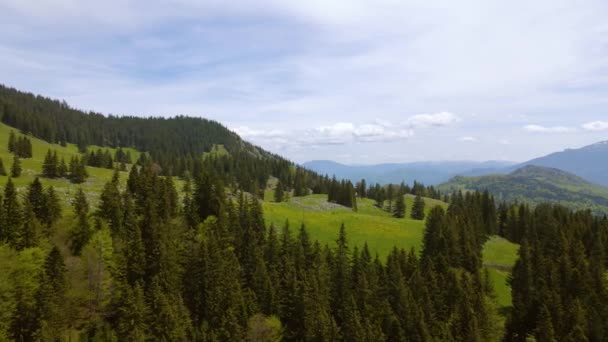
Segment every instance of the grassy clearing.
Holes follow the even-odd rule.
[[[493,236],[486,243],[484,247],[483,256],[484,263],[488,266],[495,266],[509,268],[513,266],[517,260],[519,245],[511,242],[501,237]]]
[[[344,222],[351,247],[357,246],[361,247],[366,241],[372,252],[378,253],[382,258],[386,257],[393,247],[420,250],[425,222],[407,218],[403,219],[393,219],[389,213],[374,206],[374,200],[364,199],[358,199],[358,212],[354,212],[348,208],[326,202],[327,195],[311,195],[302,197],[292,198],[287,202],[280,203],[264,202],[264,211],[267,224],[273,224],[277,227],[281,227],[288,220],[293,231],[303,223],[313,238],[318,240],[322,243],[334,244],[337,238],[340,226]],[[428,199],[427,210],[436,204],[446,206],[443,202]],[[414,197],[406,196],[407,207],[411,207]]]
[[[511,305],[511,291],[506,282],[511,270],[515,263],[518,257],[518,253],[519,245],[512,243],[505,239],[497,236],[493,236],[488,240],[484,246],[483,255],[484,264],[489,270],[491,279],[492,279],[497,296],[498,303],[504,307]]]
[[[507,282],[508,277],[510,272],[489,267],[488,266],[489,276],[492,281],[496,295],[497,303],[502,307],[508,307],[512,305],[511,290]]]

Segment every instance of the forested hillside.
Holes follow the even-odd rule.
[[[296,165],[281,157],[270,153],[243,140],[236,134],[217,122],[199,118],[180,116],[169,118],[160,117],[108,116],[92,112],[87,113],[70,107],[67,103],[23,92],[0,85],[0,120],[26,134],[30,134],[47,142],[64,146],[69,143],[76,144],[80,152],[84,152],[89,145],[115,148],[126,147],[148,153],[158,168],[161,175],[183,176],[187,173],[196,174],[202,170],[212,168],[223,177],[224,183],[252,192],[263,188],[271,175],[302,192],[319,187],[320,176]],[[229,155],[217,155],[213,158],[202,159],[202,155],[221,145]]]
[[[493,175],[474,177],[468,177],[458,176],[443,184],[438,187],[441,191],[448,192],[462,190],[484,191],[488,189],[497,199],[511,202],[516,201],[537,204],[546,202],[558,203],[573,209],[589,209],[598,214],[608,214],[608,188],[600,185],[591,183],[579,177],[561,170],[530,165],[521,168],[507,175]]]

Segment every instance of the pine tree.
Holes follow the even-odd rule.
[[[540,342],[557,342],[552,322],[552,318],[550,313],[546,305],[542,305],[540,312],[540,316],[535,334],[536,340]]]
[[[6,169],[3,162],[2,158],[0,158],[0,176],[6,176],[7,174]]]
[[[393,209],[393,217],[398,218],[404,218],[405,216],[406,207],[403,195],[398,195]]]
[[[44,213],[41,219],[42,223],[44,223],[48,226],[50,226],[56,222],[62,215],[62,207],[59,199],[52,185],[46,189],[45,200]]]
[[[70,179],[72,183],[79,184],[84,182],[88,176],[86,169],[85,160],[77,157],[72,157],[69,165]]]
[[[9,178],[4,189],[3,208],[3,224],[5,239],[11,244],[15,246],[17,243],[17,234],[20,229],[23,214],[21,210],[21,206],[18,199],[16,189],[11,178]]]
[[[9,134],[8,149],[10,153],[16,153],[16,136],[14,131],[12,129]]]
[[[134,286],[130,286],[122,283],[117,291],[118,294],[114,306],[116,314],[115,315],[116,329],[118,340],[123,341],[127,341],[142,342],[147,340],[149,328],[145,321],[149,314],[149,310],[145,302],[144,292],[140,284]]]
[[[68,173],[68,168],[64,158],[62,157],[57,169],[57,173],[58,177],[64,178],[67,177]]]
[[[62,256],[58,248],[54,247],[46,258],[43,270],[40,276],[40,286],[36,295],[36,300],[37,310],[39,314],[40,328],[40,336],[42,340],[55,340],[61,337],[65,332],[66,319],[64,307],[65,305],[65,294],[67,283],[65,276],[66,272],[64,261]]]
[[[348,305],[351,300],[350,265],[348,246],[344,224],[342,224],[340,230],[338,239],[336,240],[337,246],[332,267],[332,288],[331,297],[332,301],[331,305],[333,314],[336,320],[336,323],[340,326],[348,320],[348,315],[350,314]]]
[[[92,234],[88,219],[89,205],[86,196],[81,188],[79,188],[73,201],[72,204],[77,221],[75,226],[72,229],[70,233],[70,248],[73,255],[80,255],[80,253],[89,240]]]
[[[122,238],[124,245],[125,272],[126,279],[129,285],[133,286],[138,283],[143,283],[145,272],[145,253],[141,231],[135,210],[135,206],[130,194],[127,191],[123,196],[123,220],[122,218],[123,225]]]
[[[276,185],[274,194],[274,198],[275,202],[283,202],[284,198],[284,193],[283,186],[280,180],[278,180]]]
[[[423,220],[425,217],[425,203],[421,196],[417,195],[414,200],[411,211],[411,218],[417,220]]]
[[[171,294],[168,290],[162,288],[158,276],[153,280],[148,293],[148,306],[149,310],[148,319],[148,325],[150,334],[160,341],[187,341],[189,333],[190,325],[188,314],[180,298]]]
[[[392,212],[392,205],[395,194],[394,193],[394,188],[392,184],[390,184],[387,186],[386,197],[387,195],[388,204],[386,209],[385,210],[389,212]]]
[[[21,164],[19,157],[15,156],[14,155],[13,162],[11,169],[11,177],[16,178],[17,178],[21,175],[22,171]]]
[[[16,238],[16,243],[15,247],[18,251],[26,248],[30,248],[38,245],[42,230],[42,227],[37,217],[36,216],[32,205],[26,200],[24,204],[22,223],[20,225]]]
[[[29,185],[28,190],[26,196],[30,206],[35,216],[39,220],[44,220],[45,212],[47,208],[47,203],[43,187],[38,177],[36,177],[33,182]]]
[[[52,152],[49,148],[46,155],[43,163],[42,172],[43,177],[50,178],[54,178],[58,177],[58,167],[56,157],[57,159],[57,155],[52,153]]]
[[[114,171],[113,179],[105,184],[100,197],[100,202],[97,214],[100,217],[104,219],[108,222],[113,233],[117,233],[120,229],[122,222],[122,208],[120,192],[118,188],[119,182],[118,175],[118,171]]]

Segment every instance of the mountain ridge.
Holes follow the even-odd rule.
[[[593,183],[576,175],[559,169],[532,165],[525,165],[507,174],[493,174],[473,177],[457,176],[438,186],[439,190],[444,192],[463,191],[483,191],[487,190],[495,196],[498,200],[510,202],[511,201],[526,202],[534,205],[545,202],[562,204],[573,209],[590,209],[598,214],[608,213],[608,187]]]

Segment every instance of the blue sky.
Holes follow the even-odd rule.
[[[383,1],[192,1],[156,1],[0,0],[0,83],[64,100],[76,107],[106,113],[140,115],[195,115],[218,120],[250,141],[299,162],[315,159],[328,159],[357,164],[427,160],[526,160],[546,153],[608,139],[608,3],[604,1]]]

